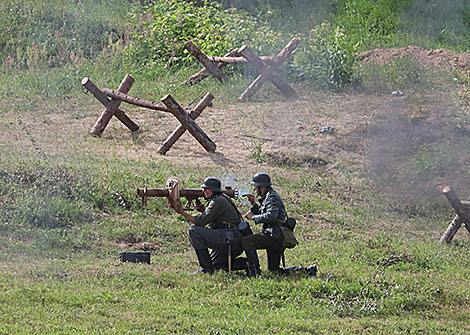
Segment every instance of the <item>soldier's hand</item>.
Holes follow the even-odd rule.
[[[256,201],[254,195],[249,193],[250,194],[247,194],[245,195],[250,203],[253,205],[257,204],[256,203]]]
[[[204,212],[205,210],[205,205],[198,199],[196,199],[195,204],[196,210],[200,212]]]

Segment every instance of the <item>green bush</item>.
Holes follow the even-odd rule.
[[[342,28],[351,43],[366,49],[372,47],[376,47],[392,41],[394,34],[398,32],[399,19],[401,9],[408,8],[412,0],[376,0],[372,1],[366,0],[339,0],[336,6],[335,21],[336,25]]]
[[[34,0],[22,0],[18,1],[0,1],[0,10],[2,14],[0,18],[0,57],[3,67],[7,69],[30,68],[36,68],[40,66],[59,66],[69,63],[78,63],[84,58],[92,58],[99,54],[103,48],[107,46],[110,40],[114,41],[124,36],[124,31],[125,18],[131,7],[131,1],[97,0],[84,0],[76,2],[57,0],[48,1]]]
[[[191,2],[165,1],[159,0],[142,11],[136,10],[132,13],[133,31],[133,41],[127,48],[128,57],[132,58],[132,62],[141,64],[177,62],[183,60],[195,61],[192,57],[188,57],[188,53],[184,48],[186,41],[191,40],[206,54],[220,56],[235,48],[246,44],[261,54],[271,51],[274,46],[278,46],[280,41],[280,35],[263,25],[259,24],[255,18],[245,13],[234,10],[223,10],[219,4],[213,2],[205,1],[204,6],[198,7]]]
[[[293,66],[293,74],[300,80],[306,80],[321,88],[327,88],[335,90],[342,89],[351,84],[358,82],[359,78],[356,74],[356,67],[357,63],[355,53],[357,48],[339,27],[334,27],[328,23],[324,23],[310,32],[312,33],[304,39],[295,54]]]

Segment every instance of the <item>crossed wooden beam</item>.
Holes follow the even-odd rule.
[[[455,209],[456,215],[450,224],[445,232],[440,239],[440,242],[445,242],[450,243],[458,230],[463,223],[470,234],[470,201],[461,201],[456,194],[451,188],[450,186],[445,186],[442,191],[451,205]]]
[[[151,109],[170,113],[174,115],[181,124],[170,135],[159,148],[158,152],[163,155],[169,150],[184,133],[187,129],[196,140],[209,152],[214,152],[216,148],[215,144],[198,125],[194,121],[212,101],[214,97],[211,93],[207,93],[194,109],[190,110],[189,113],[181,107],[175,99],[169,94],[162,98],[160,103],[131,96],[127,94],[135,80],[127,73],[118,89],[114,90],[107,88],[100,90],[87,78],[82,79],[82,85],[86,88],[105,106],[105,110],[101,114],[93,126],[90,132],[93,135],[100,137],[113,115],[115,116],[129,128],[133,131],[137,131],[139,128],[123,111],[119,109],[119,105],[124,101],[130,104]]]
[[[205,68],[200,71],[181,84],[194,83],[212,75],[223,83],[227,78],[220,68],[228,64],[245,63],[249,63],[259,70],[260,74],[258,76],[244,92],[240,95],[239,99],[243,101],[252,97],[262,86],[267,81],[271,81],[287,98],[297,97],[296,91],[289,85],[287,81],[275,73],[279,68],[286,58],[287,59],[300,43],[298,39],[294,38],[275,56],[260,57],[246,45],[232,51],[222,57],[211,57],[207,56],[195,45],[189,40],[185,47]]]

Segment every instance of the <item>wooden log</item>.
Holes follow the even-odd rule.
[[[278,76],[274,74],[274,71],[277,70],[281,63],[269,66],[257,55],[249,48],[247,46],[243,46],[240,51],[250,62],[252,64],[259,69],[261,68],[261,64],[264,64],[260,74],[241,95],[239,99],[243,101],[253,96],[261,87],[266,80],[270,80],[285,96],[290,98],[297,96],[296,92],[283,78]]]
[[[192,76],[188,79],[182,82],[180,85],[190,84],[191,85],[201,81],[210,76],[210,74],[205,67],[198,72]],[[224,55],[224,57],[228,57],[237,56],[239,55],[238,49],[235,49]],[[220,69],[225,66],[229,64],[227,63],[223,63],[219,62],[217,65]]]
[[[215,152],[216,145],[194,121],[188,114],[173,98],[169,93],[161,100],[166,106],[175,116],[180,122],[194,137],[208,152]]]
[[[246,58],[247,56],[248,61],[253,65],[261,72],[265,69],[268,64],[260,57],[253,52],[248,46],[244,45],[239,50],[240,54]],[[296,49],[300,42],[298,39],[294,38],[275,56],[272,56],[271,59],[272,63],[280,66],[283,61]],[[244,53],[243,50],[248,50],[248,53]]]
[[[470,223],[470,218],[469,211],[465,209],[464,205],[462,203],[450,186],[445,186],[442,191],[451,205],[454,209],[456,213],[461,219],[462,221],[466,223]]]
[[[299,39],[293,38],[273,59],[273,63],[269,65],[260,57],[245,45],[240,49],[240,53],[252,64],[262,72],[241,95],[238,99],[243,100],[248,99],[256,93],[266,80],[270,80],[286,97],[294,97],[297,95],[295,90],[282,78],[273,74],[279,68],[282,63],[297,47],[299,43]]]
[[[91,129],[90,134],[96,136],[100,136],[106,127],[112,117],[115,113],[121,103],[121,101],[117,99],[111,99],[106,108],[99,117]],[[127,93],[130,89],[134,81],[134,80],[128,73],[124,78],[119,86],[118,91],[123,93]]]
[[[137,196],[142,197],[169,197],[169,190],[166,188],[149,188],[143,187],[145,188],[137,188],[136,190]],[[186,189],[182,188],[180,191],[180,197],[189,198],[197,198],[204,197],[203,189]],[[228,197],[234,198],[237,193],[235,189],[230,188],[226,188],[222,190]]]
[[[166,153],[183,134],[187,130],[181,123],[165,141],[158,150],[159,154],[165,155]],[[193,110],[189,113],[189,117],[194,120],[195,120],[210,103],[214,98],[211,93],[207,93],[204,97]]]
[[[155,110],[166,112],[171,112],[165,105],[159,102],[155,102],[148,100],[131,96],[108,88],[103,88],[103,93],[115,99],[126,102],[130,104]]]
[[[109,105],[110,100],[89,78],[85,77],[82,81],[82,85],[99,101],[106,107]],[[135,123],[121,110],[117,108],[114,114],[118,119],[132,131],[139,131],[139,126]]]
[[[204,66],[207,70],[209,72],[213,75],[220,81],[225,81],[228,79],[218,66],[217,64],[212,61],[208,59],[208,57],[199,50],[199,48],[190,41],[188,41],[185,46],[186,49]]]
[[[442,243],[447,242],[445,243],[450,243],[454,237],[456,233],[462,224],[463,222],[458,215],[456,215],[450,224],[445,232],[442,236],[439,241]]]
[[[243,57],[225,56],[220,57],[216,56],[207,56],[208,59],[214,62],[217,62],[229,64],[233,64],[248,63],[247,59]],[[275,56],[260,56],[260,58],[264,61],[268,63],[272,63],[275,58]]]

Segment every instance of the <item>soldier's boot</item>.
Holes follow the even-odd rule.
[[[261,275],[261,273],[259,261],[256,250],[245,250],[245,252],[247,257],[249,270],[246,277],[250,278],[255,277]]]
[[[312,265],[307,267],[306,266],[306,270],[309,276],[313,276],[313,277],[317,275],[318,270],[317,265]]]
[[[201,272],[209,274],[213,274],[214,270],[208,250],[205,248],[201,249],[195,249],[198,260],[201,267],[202,268],[198,270],[194,272],[192,274],[196,274]]]
[[[305,273],[309,276],[311,276],[313,277],[317,275],[317,266],[315,265],[310,265],[312,266],[302,267],[292,267],[280,268],[280,274],[283,275],[289,275],[293,273],[297,273],[302,272],[300,273]]]

